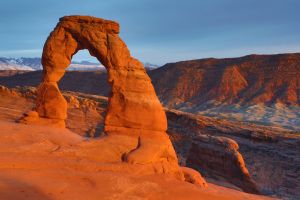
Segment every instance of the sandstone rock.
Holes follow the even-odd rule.
[[[50,126],[54,127],[63,128],[65,127],[65,123],[64,120],[58,119],[52,119],[40,118],[37,112],[35,111],[29,111],[25,113],[24,113],[22,118],[18,120],[17,121],[17,122],[25,124],[36,125]]]
[[[300,161],[299,157],[300,153],[300,140],[299,133],[284,130],[273,127],[255,124],[235,122],[196,115],[175,110],[166,110],[168,121],[168,132],[170,135],[181,165],[191,167],[200,171],[207,181],[233,188],[237,187],[241,188],[239,179],[228,177],[227,173],[222,172],[223,165],[215,165],[209,168],[205,168],[205,174],[201,168],[204,162],[199,162],[199,167],[195,168],[196,162],[186,161],[189,155],[194,139],[197,140],[197,135],[207,135],[227,137],[237,142],[239,147],[238,151],[243,157],[251,177],[261,194],[270,194],[288,199],[296,199],[300,194],[300,185],[298,180],[300,176],[299,165],[300,167]],[[218,145],[212,139],[206,142],[210,142],[215,143],[216,150],[213,157],[207,156],[207,161],[219,159],[221,164],[225,158],[222,157],[225,150],[221,150],[222,146]],[[244,188],[249,182],[245,179]],[[213,149],[213,144],[209,145],[205,145]],[[200,151],[198,156],[204,156]],[[193,167],[188,164],[193,162]],[[203,148],[206,148],[202,142]]]
[[[183,180],[183,174],[179,167],[176,154],[170,141],[166,133],[167,127],[167,120],[164,110],[157,97],[155,91],[142,63],[132,57],[126,45],[118,36],[119,31],[119,27],[118,23],[112,21],[86,16],[68,16],[62,18],[48,38],[44,46],[42,58],[43,70],[43,78],[42,82],[38,88],[36,108],[40,118],[33,122],[44,124],[48,120],[47,126],[53,122],[57,126],[62,126],[62,124],[67,117],[67,103],[60,91],[57,85],[58,81],[63,77],[66,69],[71,62],[72,56],[82,49],[87,49],[91,55],[96,57],[106,68],[108,73],[108,81],[111,86],[111,93],[104,124],[105,135],[95,148],[101,148],[106,147],[106,152],[101,151],[102,155],[95,155],[96,160],[104,162],[109,157],[111,162],[124,161],[134,164],[146,164],[153,167],[150,171],[155,171],[159,173],[166,173],[171,174],[177,178]],[[119,135],[124,135],[131,138],[126,140],[120,139]],[[85,102],[88,108],[92,107],[89,102]],[[28,123],[32,122],[28,119]],[[112,153],[116,153],[114,157]]]
[[[36,107],[40,117],[42,117],[52,119],[56,119],[65,120],[67,117],[67,103],[63,96],[62,95],[59,90],[56,82],[44,82],[39,86],[38,90],[37,103]]]
[[[69,96],[68,100],[67,98],[68,105],[74,107],[75,108],[79,108],[80,106],[80,104],[78,100],[75,96]]]
[[[108,107],[108,112],[105,121],[105,125],[110,126],[134,128],[139,128],[158,131],[166,131],[167,127],[165,114],[161,105],[156,95],[150,79],[147,75],[142,63],[130,56],[130,53],[125,44],[118,36],[119,30],[119,25],[115,22],[91,17],[81,16],[70,16],[61,18],[56,27],[47,40],[44,47],[42,62],[44,69],[44,75],[43,82],[39,88],[37,104],[37,110],[41,117],[65,119],[65,102],[60,96],[59,91],[56,84],[64,74],[71,61],[72,56],[82,49],[88,49],[90,53],[98,59],[107,68],[108,74],[108,80],[111,85],[112,89]],[[56,100],[55,106],[49,105],[49,98],[53,103],[54,96]],[[50,95],[49,97],[44,95]]]
[[[205,180],[198,171],[195,170],[191,168],[185,167],[181,167],[182,171],[183,171],[184,175],[186,181],[202,187],[206,187],[208,186]]]
[[[230,182],[238,186],[247,192],[254,193],[258,193],[258,189],[254,182],[251,178],[242,156],[238,150],[238,144],[234,140],[224,137],[207,136],[203,135],[199,135],[193,142],[187,160],[187,164],[203,172],[209,173],[213,170],[216,175],[218,174],[223,177],[224,177]]]
[[[23,115],[34,118],[38,118],[39,116],[39,114],[35,111],[30,111],[26,113]]]
[[[253,195],[211,184],[206,189],[168,177],[154,174],[149,174],[149,169],[154,169],[155,165],[136,165],[120,162],[104,163],[98,162],[86,156],[90,156],[103,155],[101,151],[107,148],[99,149],[98,142],[103,142],[103,140],[88,140],[73,133],[67,129],[39,126],[28,126],[11,122],[3,121],[0,117],[0,125],[1,129],[0,140],[0,200],[17,200],[21,199],[40,200],[69,200],[73,199],[80,200],[166,200],[246,200],[276,200],[263,196]],[[118,135],[120,137],[129,139],[129,137]],[[110,155],[114,155],[118,151],[113,151]],[[85,151],[90,150],[89,154]],[[94,149],[90,148],[95,145]],[[121,140],[113,140],[116,142]]]
[[[190,103],[190,109],[195,112],[204,103],[212,101],[220,102],[228,104],[236,103],[249,104],[256,104],[260,103],[267,104],[273,104],[277,102],[281,102],[287,105],[300,105],[300,100],[298,91],[300,86],[300,56],[299,52],[290,54],[266,55],[252,55],[236,58],[227,58],[219,59],[211,58],[178,62],[174,63],[169,63],[155,70],[149,71],[149,75],[153,81],[157,93],[166,107],[177,109],[179,108],[183,110],[187,107],[187,103]]]
[[[6,95],[15,97],[19,97],[19,95],[14,89],[10,89],[1,85],[0,86],[0,94],[2,95]]]

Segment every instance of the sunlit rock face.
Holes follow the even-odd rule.
[[[104,123],[104,137],[98,141],[95,147],[102,151],[100,155],[93,155],[93,159],[102,162],[125,162],[133,164],[143,164],[143,169],[150,173],[165,173],[170,174],[181,180],[185,180],[205,186],[205,181],[201,179],[201,175],[186,174],[190,171],[180,169],[175,151],[169,138],[166,133],[167,127],[167,122],[165,113],[162,106],[157,97],[153,86],[144,68],[143,64],[131,56],[126,44],[122,41],[118,35],[119,31],[119,24],[115,22],[107,20],[86,16],[67,16],[62,18],[50,35],[45,43],[42,57],[43,71],[43,79],[37,90],[36,114],[30,112],[22,121],[26,123],[49,125],[61,127],[65,127],[65,121],[67,117],[67,103],[60,91],[57,84],[65,73],[66,69],[71,63],[72,56],[82,49],[87,49],[91,55],[96,57],[106,68],[108,73],[108,81],[111,86],[111,93],[108,102],[107,112]],[[91,156],[89,147],[86,147],[86,153]]]
[[[215,169],[214,174],[219,175],[223,177],[233,184],[237,185],[241,188],[246,192],[253,193],[259,193],[257,187],[255,183],[251,178],[248,170],[245,164],[242,154],[238,151],[239,147],[236,141],[233,140],[226,137],[221,137],[202,135],[198,135],[194,140],[191,146],[187,160],[187,164],[196,168],[197,169],[202,168],[200,169],[208,173]]]
[[[146,73],[143,64],[131,56],[126,44],[119,38],[119,24],[115,22],[98,18],[83,16],[69,16],[61,18],[55,29],[50,35],[45,44],[42,58],[42,62],[44,69],[44,75],[43,82],[39,88],[39,96],[37,106],[38,113],[42,117],[53,119],[66,119],[66,104],[57,87],[57,83],[64,74],[66,69],[71,62],[72,56],[82,49],[88,49],[91,55],[96,57],[107,69],[108,73],[108,81],[112,87],[108,108],[108,112],[105,121],[106,131],[118,129],[121,127],[159,131],[165,131],[167,128],[166,118],[162,107],[156,95],[150,79]],[[50,98],[52,103],[48,103]]]

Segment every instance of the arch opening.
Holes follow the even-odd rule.
[[[59,89],[66,90],[70,91],[103,96],[108,98],[111,91],[111,86],[108,82],[107,73],[107,69],[94,57],[89,54],[88,50],[83,49],[74,54],[71,60],[71,64],[66,68],[66,72],[62,78],[58,83]]]
[[[75,70],[84,71],[97,70],[106,71],[106,69],[104,65],[95,57],[91,55],[87,49],[82,49],[80,50],[72,56],[71,60],[71,64],[68,66],[67,70]]]
[[[107,80],[107,70],[95,57],[90,55],[88,49],[81,49],[71,57],[71,63],[68,67],[66,72],[62,78],[58,83],[59,88],[64,91],[74,91],[72,92],[63,92],[63,95],[67,101],[68,104],[67,109],[66,127],[76,133],[82,136],[94,138],[101,136],[104,132],[104,120],[107,113],[108,99],[109,95],[111,92],[111,87]],[[84,96],[83,96],[77,92],[84,93]]]

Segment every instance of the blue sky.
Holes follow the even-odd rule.
[[[45,40],[57,23],[59,18],[65,15],[89,15],[118,21],[121,26],[121,38],[125,41],[133,56],[143,61],[161,65],[168,62],[209,57],[235,57],[253,53],[262,54],[293,52],[300,52],[300,0],[294,0],[177,0],[71,0],[0,0],[0,56],[13,57],[40,57]],[[86,52],[82,52],[75,56],[73,60],[90,60],[91,56]]]

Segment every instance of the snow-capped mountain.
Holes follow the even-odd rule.
[[[17,58],[12,58],[0,57],[0,70],[24,70],[29,71],[42,70],[41,58],[29,58],[25,57]],[[88,61],[83,61],[79,62],[73,61],[69,67],[68,66],[67,70],[105,70],[105,68],[102,64],[90,62]],[[158,66],[153,64],[148,63],[144,63],[145,67],[147,70],[151,70],[157,68],[158,68]]]
[[[153,70],[159,67],[160,66],[147,62],[145,62],[144,65],[145,69],[149,71],[152,70]]]
[[[26,70],[31,71],[38,70],[42,70],[41,58],[24,58],[26,57],[18,58],[10,58],[0,57],[0,70]],[[97,63],[93,63],[88,61],[84,61],[78,62],[75,61],[71,63],[71,65],[66,69],[69,70],[98,70],[105,69],[103,65]]]
[[[0,57],[0,70],[32,70],[30,71],[40,68],[38,67],[41,67],[36,65],[41,65],[40,63],[40,59],[36,58],[31,58],[31,59],[35,65],[32,64],[32,61],[30,66],[29,63],[25,62],[23,62],[23,58],[10,58]],[[26,60],[27,62],[27,59]]]

